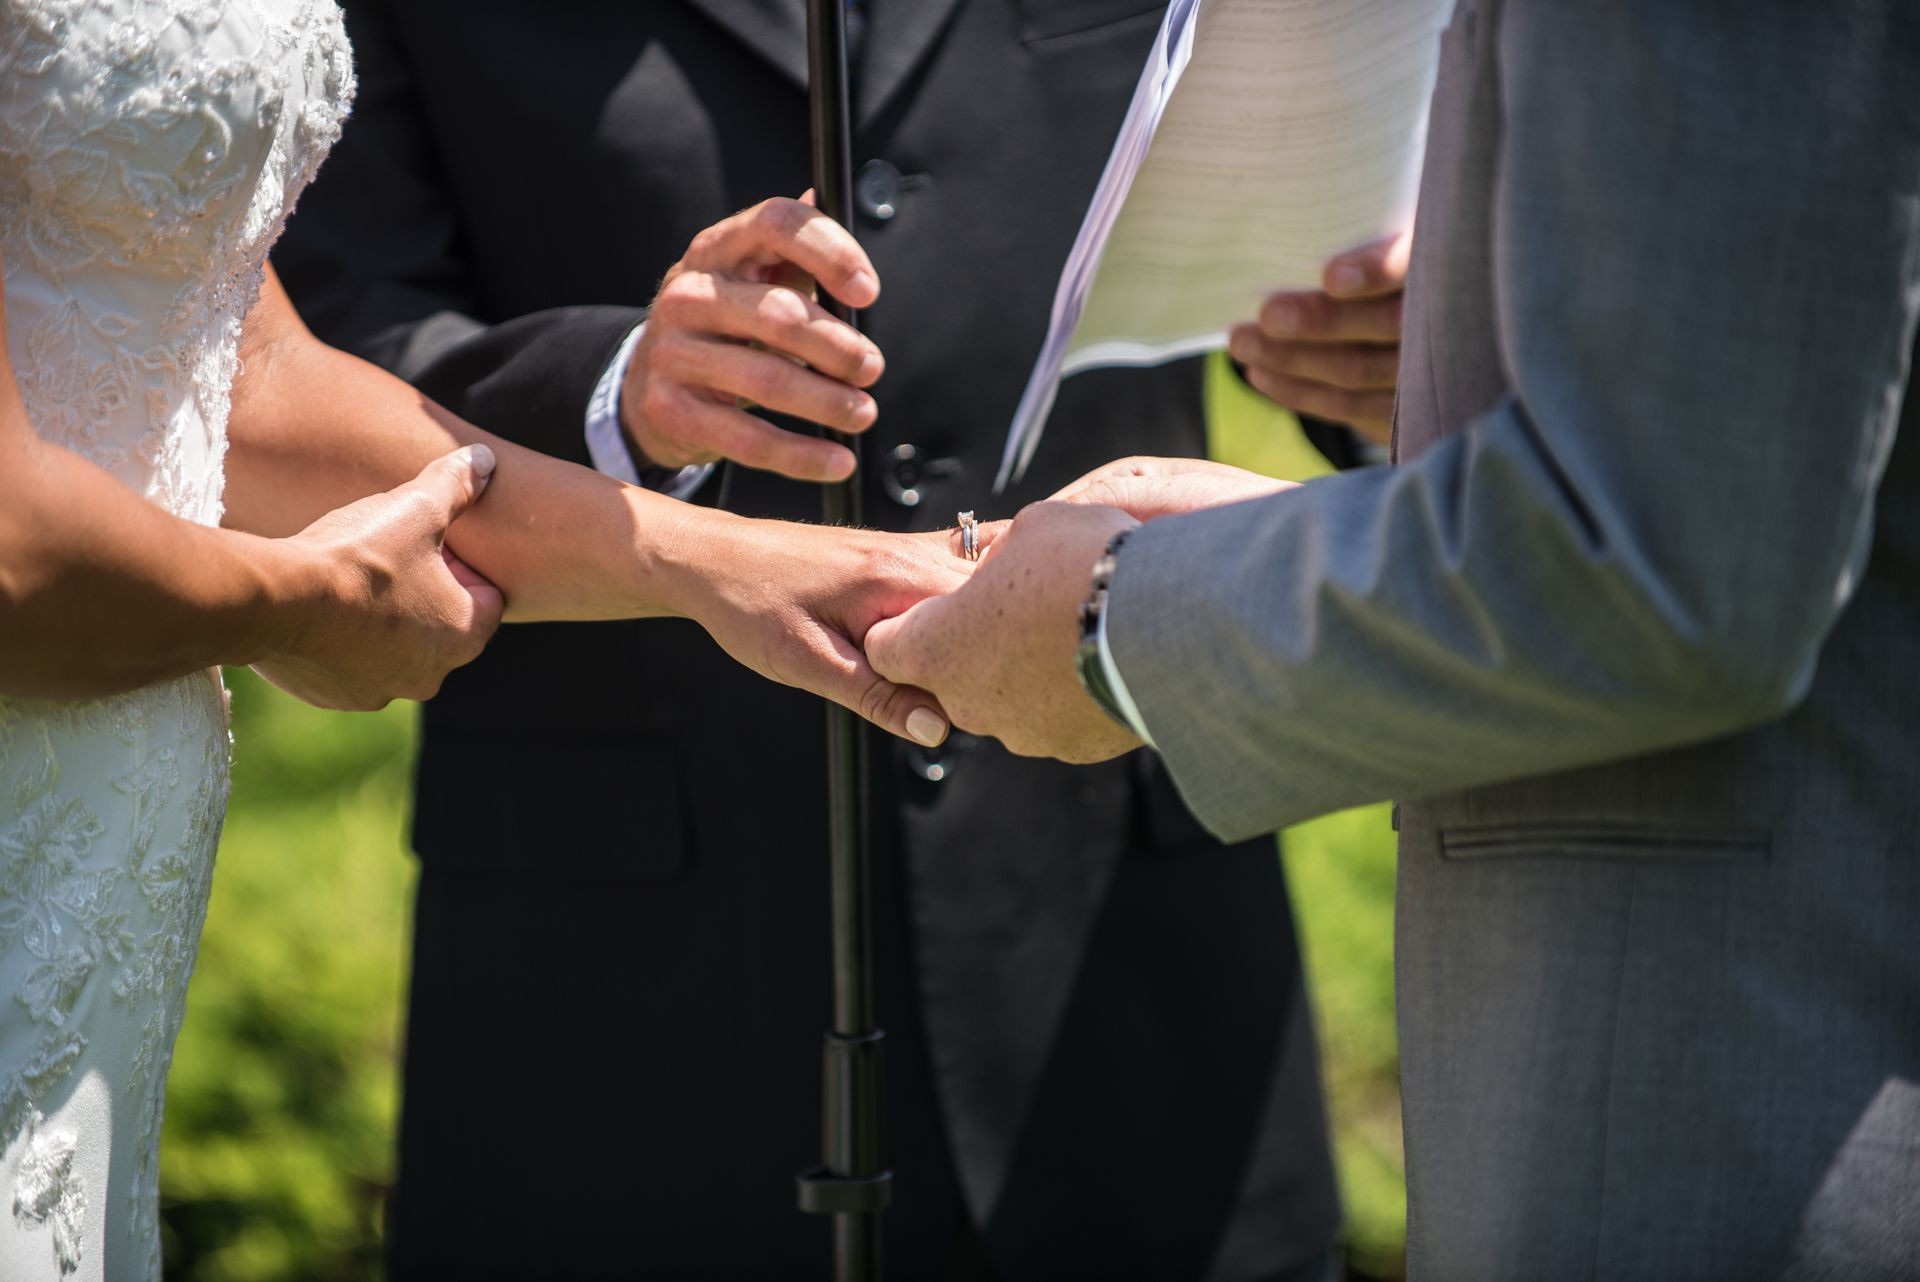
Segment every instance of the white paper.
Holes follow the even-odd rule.
[[[1318,288],[1327,259],[1412,226],[1440,31],[1454,0],[1173,0],[1058,285],[1049,332],[1009,432],[995,492],[1025,473],[1062,377],[1085,369],[1113,365],[1149,365],[1223,346],[1230,326],[1251,319],[1273,290]]]

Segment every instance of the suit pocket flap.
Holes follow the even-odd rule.
[[[418,773],[414,843],[425,867],[438,871],[567,880],[649,881],[671,879],[683,871],[689,860],[676,748],[670,740],[635,736],[588,736],[534,745],[511,735],[481,735],[436,729],[423,748]]]
[[[1770,854],[1770,835],[1765,829],[1644,827],[1628,824],[1573,823],[1510,823],[1455,826],[1440,830],[1442,856],[1453,860],[1528,858],[1554,858],[1649,861],[1693,860],[1762,862]]]

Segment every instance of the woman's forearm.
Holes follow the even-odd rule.
[[[218,664],[247,664],[273,656],[322,598],[325,575],[319,559],[292,545],[198,526],[171,516],[83,459],[34,437],[16,403],[4,410],[15,418],[10,430],[0,432],[0,693],[67,699],[103,696]]]
[[[859,647],[868,627],[964,580],[972,568],[941,535],[912,537],[752,520],[672,500],[502,441],[445,411],[390,374],[314,341],[271,277],[260,305],[248,316],[243,375],[235,388],[229,459],[228,520],[238,527],[272,535],[290,533],[327,508],[394,484],[449,448],[481,442],[496,451],[499,462],[485,500],[461,516],[448,533],[448,547],[503,591],[509,620],[589,620],[673,615],[697,620],[733,657],[767,677],[836,699],[896,733],[930,743],[945,735],[945,722],[925,693],[892,686],[873,673]]]
[[[686,613],[662,558],[671,559],[728,518],[631,487],[583,468],[512,444],[453,415],[386,371],[318,342],[302,324],[271,276],[261,302],[247,320],[244,372],[235,385],[228,463],[227,525],[266,535],[290,534],[328,510],[407,479],[428,461],[462,444],[486,443],[499,459],[486,499],[452,526],[447,543],[454,552],[503,591],[510,621],[586,620]]]

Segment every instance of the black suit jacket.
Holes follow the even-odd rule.
[[[818,1043],[829,1014],[821,707],[737,668],[689,622],[510,627],[426,709],[414,837],[422,860],[393,1259],[400,1274],[792,1277],[821,1266],[825,1229],[791,1210],[791,1174],[818,1151]],[[965,736],[930,754],[875,736],[880,1005],[888,1029],[896,1204],[887,1221],[895,1276],[942,1277],[957,1252],[1006,1278],[1261,1278],[1326,1247],[1337,1219],[1315,1065],[1285,890],[1270,841],[1222,849],[1188,815],[1149,755],[1084,769],[1020,760]],[[318,333],[388,366],[473,422],[582,463],[584,405],[611,353],[693,233],[736,208],[808,185],[800,0],[586,0],[541,6],[494,0],[348,0],[361,86],[354,116],[275,259]],[[885,295],[864,321],[889,358],[864,483],[870,520],[902,530],[947,526],[962,506],[999,516],[1106,459],[1205,450],[1197,366],[1085,374],[1064,388],[1042,453],[1023,489],[997,503],[988,493],[1006,425],[1044,330],[1055,281],[1160,16],[1155,0],[874,0],[856,72],[857,153],[899,173],[895,216],[857,228],[881,271]],[[738,470],[699,497],[750,513],[815,518],[816,489]]]

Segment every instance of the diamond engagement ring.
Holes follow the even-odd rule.
[[[970,561],[979,561],[978,526],[973,510],[959,512],[957,520],[961,541],[962,555]]]

